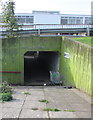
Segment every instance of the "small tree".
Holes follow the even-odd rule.
[[[15,17],[15,11],[14,13],[15,6],[15,2],[11,1],[13,0],[9,0],[3,4],[2,5],[2,22],[6,24],[5,25],[9,28],[6,30],[10,32],[8,33],[7,37],[11,38],[17,35],[15,31],[19,30],[18,29],[17,19]]]

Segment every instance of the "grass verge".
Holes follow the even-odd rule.
[[[92,46],[93,46],[93,37],[73,37],[72,39],[86,44]]]

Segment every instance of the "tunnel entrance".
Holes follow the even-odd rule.
[[[43,85],[45,84],[49,85],[50,81],[50,75],[49,71],[59,71],[59,52],[55,51],[57,52],[51,51],[29,51],[25,53],[24,56],[24,81],[25,85]]]

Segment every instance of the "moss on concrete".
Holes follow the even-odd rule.
[[[61,39],[61,37],[46,37],[34,36],[31,36],[27,37],[22,37],[11,39],[2,39],[2,55],[3,53],[2,60],[3,58],[2,63],[2,71],[11,71],[9,72],[14,71],[19,72],[21,73],[2,73],[3,77],[2,75],[3,80],[7,80],[9,83],[16,84],[22,84],[23,86],[24,82],[24,54],[28,51],[60,51]]]
[[[0,39],[1,46],[0,49],[0,71],[12,71],[21,72],[19,73],[0,73],[0,80],[3,79],[3,81],[6,80],[10,83],[15,84],[24,85],[24,54],[28,51],[59,51],[60,53],[60,71],[62,80],[64,85],[71,86],[75,86],[78,88],[91,95],[93,95],[93,86],[90,84],[93,84],[91,80],[93,76],[93,65],[91,61],[92,60],[93,62],[93,55],[91,55],[91,51],[93,51],[93,48],[92,50],[91,46],[86,46],[83,44],[78,43],[68,38],[63,38],[59,36],[49,36],[45,37],[35,36],[30,36],[28,37],[21,37],[13,39]],[[70,53],[70,58],[68,59],[64,57],[64,52]]]
[[[78,88],[91,95],[93,95],[92,91],[93,87],[91,90],[91,73],[92,75],[91,70],[91,47],[83,45],[79,43],[77,43],[72,40],[68,38],[63,38],[61,50],[61,64],[60,69],[62,76],[64,86],[65,85],[72,86],[76,86],[76,88]],[[64,56],[64,52],[66,52],[70,54],[70,58],[65,58]]]

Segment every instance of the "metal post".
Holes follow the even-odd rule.
[[[87,31],[87,36],[90,36],[90,33],[89,26],[88,24]]]
[[[38,35],[40,35],[40,27],[38,30]]]

